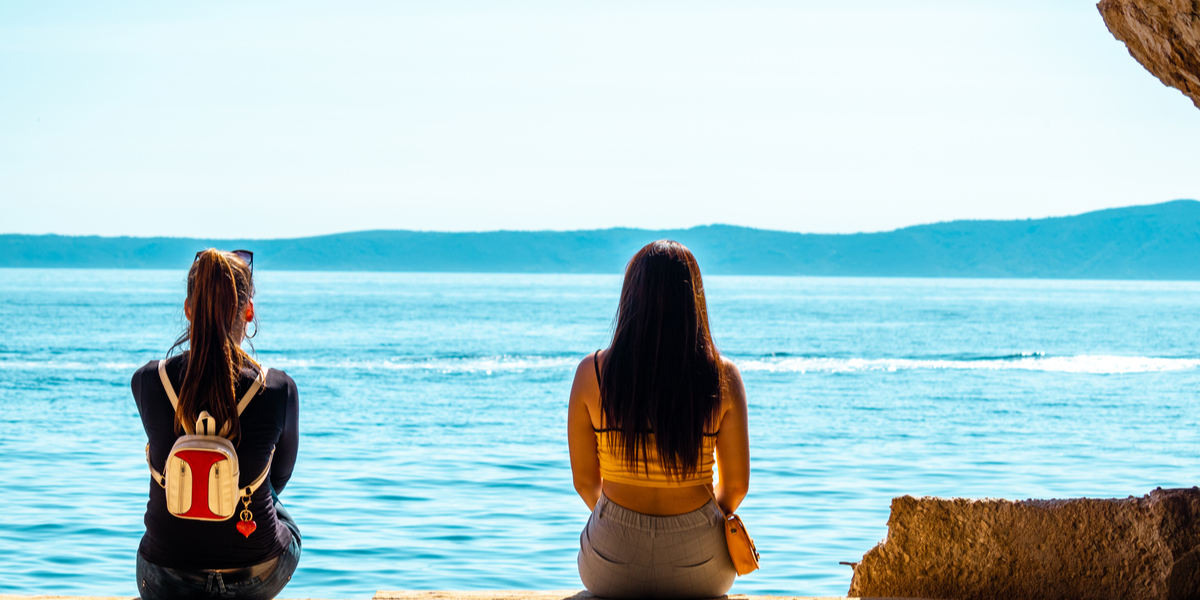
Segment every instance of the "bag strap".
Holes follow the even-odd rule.
[[[262,472],[250,485],[243,489],[243,498],[250,496],[261,487],[266,480],[269,474],[273,459],[275,448],[273,447],[269,456],[267,464]]]
[[[205,435],[209,436],[218,435],[215,418],[210,415],[207,411],[201,411],[197,419],[194,429],[195,435]]]
[[[173,409],[178,410],[178,397],[171,383],[166,371],[166,359],[161,359],[158,364],[158,371],[160,379],[163,384],[164,388],[171,403]]]
[[[153,480],[165,489],[165,476],[154,468],[151,461],[149,447],[149,442],[145,449],[145,456],[147,465],[151,473]]]
[[[246,393],[238,403],[237,408],[237,415],[240,416],[252,400],[265,385],[269,369],[250,358],[250,360],[257,368],[258,374]],[[159,376],[172,407],[176,412],[178,409],[178,397],[172,385],[166,370],[166,359],[158,361],[158,369]],[[228,423],[222,425],[221,431],[224,435],[229,429]]]
[[[250,402],[258,392],[265,384],[269,368],[264,367],[255,361],[251,361],[258,369],[258,374],[248,391],[239,402],[237,408],[237,414],[240,416]],[[158,363],[158,371],[160,379],[162,383],[173,408],[177,410],[178,404],[178,397],[171,383],[166,371],[166,360],[160,360]]]
[[[718,509],[722,512],[723,517],[727,519],[732,515],[725,515],[723,508],[720,505],[715,496],[715,493],[711,484],[704,486],[706,490],[709,494],[714,503],[717,504]]]
[[[265,384],[268,369],[263,367],[259,363],[252,361],[258,368],[258,374],[246,393],[237,405],[237,414],[239,417],[251,401],[258,393]],[[223,437],[227,436],[232,428],[231,423],[228,421],[222,425],[219,435]]]
[[[252,363],[258,368],[258,374],[248,391],[239,402],[237,408],[237,413],[239,417],[247,406],[265,384],[269,369],[251,359]],[[157,371],[173,409],[177,410],[178,404],[178,397],[171,383],[166,371],[166,359],[158,361]],[[165,476],[154,468],[150,456],[149,445],[147,443],[145,451],[147,465],[155,482],[165,489]],[[266,467],[263,472],[248,488],[250,494],[257,490],[265,480],[269,472],[274,452],[273,448]],[[210,421],[216,422],[203,410],[197,424],[206,418]],[[227,423],[222,428],[222,433],[226,433],[229,428]],[[209,435],[215,434],[209,427],[205,427]]]
[[[171,404],[173,409],[177,411],[178,402],[178,398],[167,374],[166,369],[166,360],[162,359],[158,361],[157,370],[165,391]],[[149,444],[147,444],[145,450],[146,463],[151,473],[153,480],[165,489],[165,476],[154,468],[150,456]]]
[[[269,369],[252,360],[251,361],[258,369],[258,374],[254,381],[246,393],[237,405],[237,413],[239,417],[251,401],[265,384]]]

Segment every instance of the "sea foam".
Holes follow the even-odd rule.
[[[853,358],[800,357],[766,358],[736,361],[740,370],[748,372],[839,373],[912,371],[917,370],[947,370],[1034,371],[1102,375],[1144,373],[1191,370],[1200,367],[1200,359],[1099,355],[1047,356],[1036,353],[1022,355],[973,359]]]
[[[1200,368],[1200,359],[1138,356],[1096,355],[1050,356],[1039,353],[1026,353],[1021,355],[975,358],[902,358],[766,357],[754,358],[732,357],[739,370],[749,373],[844,373],[931,370],[1034,371],[1060,373],[1106,375],[1185,371]],[[557,370],[568,371],[579,363],[579,356],[538,356],[499,355],[475,357],[349,359],[329,359],[296,357],[272,357],[260,360],[271,367],[282,369],[335,369],[351,371],[422,371],[448,374],[493,373]],[[0,369],[86,371],[133,371],[141,365],[133,362],[89,362],[81,360],[0,360]]]

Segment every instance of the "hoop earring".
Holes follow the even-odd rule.
[[[247,330],[252,322],[254,325],[254,332],[246,334],[245,337],[252,339],[257,335],[258,328],[256,321],[252,321],[247,324]]]

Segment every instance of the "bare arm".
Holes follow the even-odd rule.
[[[599,389],[593,365],[593,356],[589,355],[578,365],[570,395],[568,413],[568,437],[570,456],[574,485],[577,492],[591,510],[595,508],[601,494],[602,485],[596,439],[588,406],[590,398],[596,400],[598,405]]]
[[[722,359],[726,377],[726,385],[723,391],[728,399],[728,407],[721,422],[716,444],[716,456],[719,480],[715,490],[717,502],[726,514],[733,514],[748,493],[750,470],[747,400],[740,373],[735,365],[727,359]]]

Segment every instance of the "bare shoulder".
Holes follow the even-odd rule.
[[[734,362],[726,356],[721,355],[721,364],[725,374],[731,381],[735,380],[739,382],[741,381],[740,371]]]
[[[600,393],[600,384],[597,375],[598,367],[602,362],[603,351],[590,353],[581,360],[576,369],[572,386],[571,395],[573,403],[577,398],[590,405],[594,404],[598,401]]]
[[[597,368],[597,353],[593,352],[582,359],[577,367],[569,398],[569,414],[583,417],[590,423],[593,428],[598,427],[599,421],[592,416],[598,414],[600,405],[600,395],[599,382],[596,374]]]
[[[721,361],[724,378],[723,394],[729,407],[739,406],[744,407],[747,401],[744,387],[740,371],[734,362],[722,355]]]
[[[575,380],[578,382],[597,382],[596,372],[597,370],[597,364],[603,351],[599,351],[590,353],[583,358],[578,365],[575,374]]]
[[[740,371],[734,362],[725,356],[721,356],[721,362],[724,375],[726,380],[730,386],[740,389],[742,388],[742,380]]]

